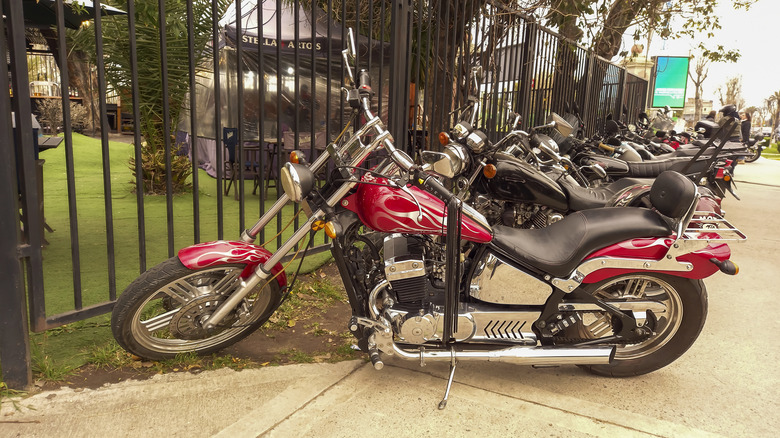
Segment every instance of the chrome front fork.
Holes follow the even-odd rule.
[[[311,230],[311,224],[325,216],[321,209],[312,214],[305,224],[298,229],[293,236],[284,243],[264,264],[258,265],[253,274],[246,279],[242,280],[240,288],[228,297],[207,320],[204,326],[207,330],[215,328],[256,286],[262,282],[267,281],[272,274],[270,268],[281,262],[285,255],[292,251],[296,244],[303,240]]]
[[[282,246],[277,249],[266,262],[258,266],[250,277],[242,281],[241,285],[237,291],[230,295],[228,299],[218,307],[214,313],[209,317],[204,326],[207,329],[213,329],[260,283],[268,280],[271,275],[271,268],[281,261],[286,255],[294,249],[295,245],[302,241],[311,230],[314,222],[324,218],[325,214],[322,209],[317,209],[307,220]],[[327,205],[334,207],[358,183],[354,175],[355,180],[343,184],[327,201]],[[276,214],[269,211],[263,218]],[[275,205],[282,205],[281,198]],[[264,226],[262,218],[258,223]]]

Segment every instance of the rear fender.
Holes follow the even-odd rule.
[[[673,239],[667,238],[657,239],[635,239],[611,245],[591,254],[587,259],[605,257],[617,259],[659,261],[664,257],[673,243]],[[719,271],[719,267],[709,260],[714,258],[721,262],[729,259],[731,254],[729,246],[724,243],[712,243],[705,248],[678,256],[676,260],[681,263],[689,263],[691,268],[687,270],[676,271],[647,269],[646,272],[656,272],[685,278],[700,279],[706,278]],[[640,269],[603,268],[592,272],[583,279],[582,283],[594,283],[623,274],[645,272]]]
[[[234,264],[242,264],[246,265],[241,278],[246,278],[253,273],[257,265],[264,263],[270,258],[271,253],[264,248],[253,244],[237,241],[215,241],[195,245],[181,249],[178,253],[178,257],[182,264],[189,269],[196,270],[214,266]],[[280,287],[286,286],[287,282],[285,273],[281,264],[277,263],[270,271],[274,275]]]
[[[649,194],[652,186],[648,184],[637,184],[628,187],[618,192],[607,201],[606,207],[650,207]],[[705,212],[714,212],[723,217],[723,212],[721,208],[721,199],[715,195],[712,191],[705,187],[697,187],[701,196],[696,207],[696,211]]]

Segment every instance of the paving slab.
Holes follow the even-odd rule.
[[[243,426],[248,421],[261,432],[280,422],[362,365],[364,361],[348,361],[335,364],[307,364],[236,371],[223,369],[195,374],[179,373],[160,375],[145,381],[127,381],[92,390],[75,391],[69,388],[44,392],[22,400],[4,400],[0,409],[0,437],[120,437],[129,436],[212,437],[225,431],[224,437],[258,436],[255,431],[248,432]]]
[[[267,433],[268,437],[288,437],[343,436],[358,424],[361,434],[380,436],[392,431],[393,435],[426,437],[451,436],[561,436],[574,437],[597,436],[621,437],[674,436],[716,436],[711,433],[651,417],[604,406],[598,394],[592,400],[541,391],[525,384],[528,367],[504,366],[482,363],[458,371],[450,401],[444,411],[437,408],[446,383],[447,365],[430,365],[422,372],[411,364],[394,362],[379,372],[368,366],[363,367]]]

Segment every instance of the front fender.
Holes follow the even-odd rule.
[[[272,254],[264,248],[253,244],[237,241],[214,241],[190,246],[179,250],[178,257],[182,264],[189,269],[197,270],[213,266],[232,264],[243,264],[247,267],[242,274],[243,278],[249,277],[258,264],[265,263]],[[281,288],[287,285],[286,274],[281,264],[277,263],[271,270]]]

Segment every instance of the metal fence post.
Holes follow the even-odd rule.
[[[390,81],[389,112],[389,129],[398,145],[403,145],[403,149],[408,152],[412,152],[409,144],[408,135],[409,87],[409,80],[411,68],[410,57],[411,48],[410,44],[411,40],[411,0],[394,0],[391,18],[392,23],[391,66],[389,77]]]
[[[623,122],[623,123],[627,123],[624,116],[623,111],[627,78],[626,77],[626,70],[620,67],[619,72],[617,96],[615,102],[615,118]]]
[[[0,290],[0,359],[3,380],[11,389],[26,389],[32,382],[29,337],[23,275],[19,254],[19,226],[17,185],[15,180],[16,170],[12,160],[0,160],[0,167],[0,244],[0,277],[4,279],[5,284]],[[0,106],[0,125],[4,134],[0,146],[0,154],[7,157],[13,156],[13,144],[10,126],[10,111],[6,111],[8,98],[7,94]],[[8,74],[0,73],[6,79]]]
[[[519,111],[523,118],[525,123],[532,123],[531,108],[531,95],[532,91],[531,82],[533,81],[535,52],[535,47],[538,30],[538,25],[535,23],[529,23],[525,25],[522,51],[522,64],[520,73],[521,103]]]
[[[3,278],[5,285],[0,288],[0,354],[3,381],[12,389],[26,389],[32,382],[29,337],[25,299],[24,276],[20,260],[19,191],[17,180],[16,160],[12,159],[16,154],[11,117],[12,108],[10,94],[3,92],[0,96],[0,156],[5,157],[0,163],[0,278]],[[23,22],[21,2],[3,2],[0,6],[0,13],[8,17],[10,23],[19,23]],[[7,33],[4,25],[0,37],[0,53],[9,53],[5,35],[16,40],[16,49],[23,45],[17,39],[25,40],[23,30],[17,27],[9,29]],[[2,62],[0,68],[0,89],[9,89],[9,79],[8,63]],[[26,68],[25,62],[21,68]],[[17,99],[23,98],[17,94]]]

